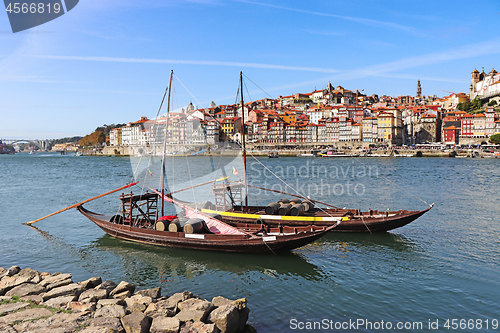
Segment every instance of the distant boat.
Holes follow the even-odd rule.
[[[277,151],[272,151],[274,152],[270,152],[268,155],[268,158],[279,158],[279,155]]]

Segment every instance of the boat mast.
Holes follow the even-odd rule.
[[[244,211],[246,211],[248,206],[247,187],[247,172],[246,157],[245,136],[245,120],[244,111],[243,90],[243,80],[242,73],[240,70],[240,90],[241,98],[242,118],[241,116],[242,122],[242,145],[243,153],[244,171],[245,201]]]
[[[170,98],[171,94],[172,79],[173,75],[173,70],[171,70],[169,81],[168,89],[167,108],[167,114],[166,125],[164,131],[164,143],[163,150],[162,163],[161,184],[162,188],[161,189],[162,200],[161,201],[161,215],[164,216],[164,204],[165,200],[163,199],[164,197],[165,191],[165,160],[166,152],[167,134],[169,123]]]

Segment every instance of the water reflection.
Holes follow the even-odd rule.
[[[379,250],[382,249],[398,252],[404,252],[408,253],[415,252],[420,252],[421,250],[419,243],[413,239],[399,234],[395,234],[386,232],[369,234],[371,233],[355,233],[357,234],[349,233],[336,233],[330,232],[325,235],[315,243],[319,245],[327,245],[337,247],[339,247],[345,251],[349,251],[349,248],[354,248]]]
[[[200,276],[208,272],[221,272],[240,275],[256,272],[275,277],[283,275],[301,277],[313,281],[318,281],[321,275],[317,266],[308,262],[300,253],[289,252],[281,253],[276,255],[201,251],[185,249],[165,248],[140,244],[120,240],[107,235],[105,235],[80,250],[80,255],[85,258],[90,256],[94,258],[99,257],[103,258],[111,255],[118,258],[118,262],[122,263],[128,269],[140,263],[149,266],[150,276],[142,276],[151,280],[155,280],[159,277],[166,279],[173,277],[182,277],[189,279]]]

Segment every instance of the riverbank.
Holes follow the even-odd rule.
[[[253,333],[255,329],[246,323],[250,312],[246,305],[246,299],[230,300],[220,296],[214,297],[211,302],[200,298],[188,291],[176,293],[169,297],[161,295],[161,287],[136,291],[134,285],[124,281],[117,284],[112,281],[102,281],[100,277],[95,277],[74,284],[71,274],[38,272],[30,268],[21,269],[17,266],[13,266],[8,269],[0,268],[0,332],[12,333],[48,331],[52,332],[109,333],[134,332],[138,333],[197,332]]]

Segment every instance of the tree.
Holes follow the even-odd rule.
[[[80,146],[85,147],[98,146],[103,144],[106,140],[106,135],[101,131],[96,131],[84,137],[79,141]]]
[[[497,105],[497,101],[495,100],[491,100],[488,104],[488,106],[493,106]]]
[[[491,136],[489,141],[494,144],[500,144],[500,133],[496,133],[498,134],[495,134]]]

